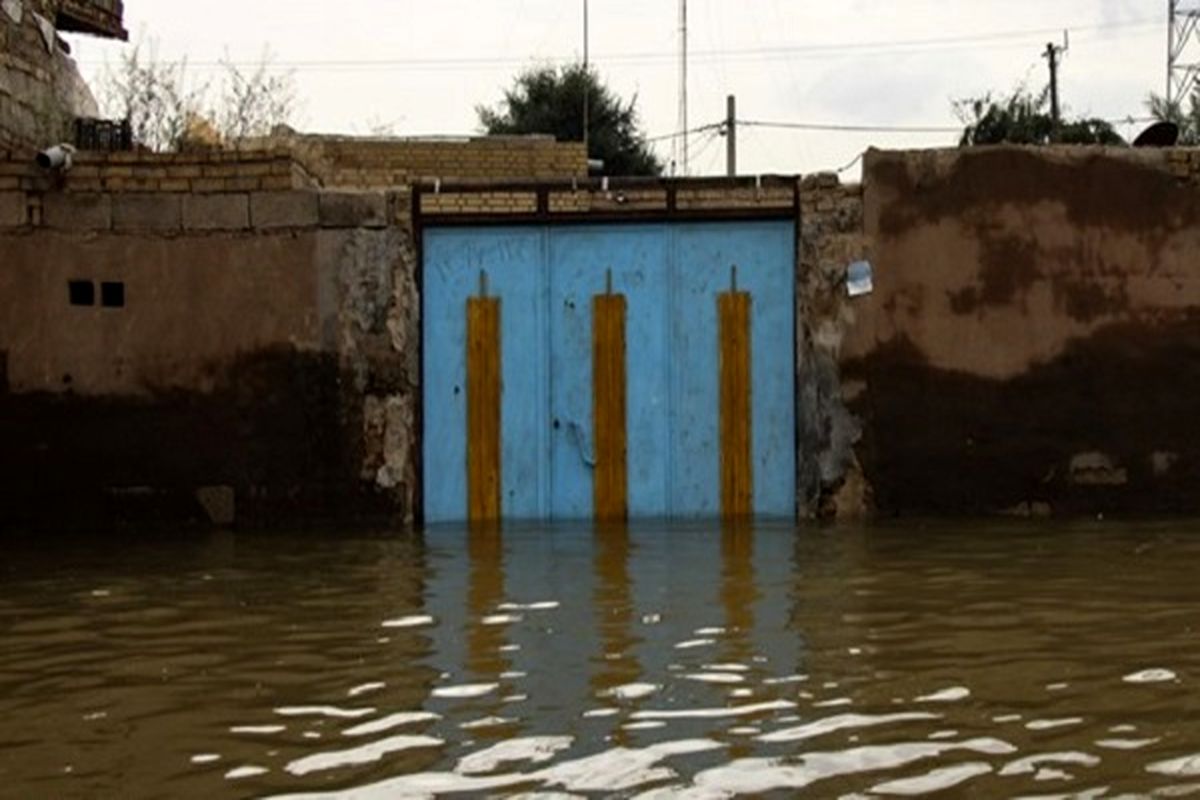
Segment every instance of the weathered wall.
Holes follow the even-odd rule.
[[[279,191],[170,192],[74,191],[35,187],[0,194],[0,440],[0,523],[71,516],[96,522],[133,509],[176,517],[226,517],[231,504],[242,521],[352,512],[386,511],[411,520],[418,491],[414,448],[416,329],[415,254],[406,193]],[[86,282],[95,296],[84,306],[71,301],[70,282]],[[104,302],[104,283],[120,284],[123,296],[117,307]],[[160,168],[140,161],[140,169],[172,170],[171,156],[159,156]],[[246,178],[261,182],[259,163],[251,160]],[[223,169],[237,164],[217,158]]]
[[[95,100],[55,29],[83,31],[109,36],[124,36],[121,26],[121,3],[112,1],[8,0],[0,10],[0,148],[38,148],[70,139],[73,119],[79,116],[96,116],[98,112]]]
[[[938,513],[1152,511],[1193,512],[1200,508],[1200,430],[1194,421],[1200,374],[1200,192],[1192,177],[1200,163],[1197,152],[1004,147],[960,151],[870,152],[865,163],[865,230],[875,271],[875,294],[848,303],[854,318],[842,327],[842,382],[849,408],[865,424],[857,451],[881,511]]]
[[[487,136],[461,139],[445,138],[412,139],[402,138],[370,138],[283,133],[277,136],[242,144],[250,148],[286,149],[327,187],[379,188],[406,185],[419,181],[484,180],[514,179],[535,180],[587,177],[587,156],[582,142],[558,142],[547,136]]]

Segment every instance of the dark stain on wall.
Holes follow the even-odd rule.
[[[346,411],[362,404],[344,402],[343,393],[350,382],[340,371],[336,356],[279,349],[252,354],[220,369],[217,387],[212,393],[170,390],[143,397],[84,397],[69,393],[0,394],[0,528],[7,524],[75,523],[99,527],[124,519],[143,521],[147,518],[204,520],[194,492],[203,486],[230,486],[236,494],[238,522],[257,525],[316,516],[382,511],[387,505],[362,487],[357,476],[359,457],[350,443],[359,441],[362,419],[349,419]]]
[[[981,250],[979,269],[980,280],[978,285],[950,294],[951,309],[957,314],[970,314],[989,306],[1006,306],[1011,304],[1043,275],[1038,267],[1038,248],[1036,242],[1026,237],[1014,234],[992,234],[981,231],[979,241]]]
[[[868,162],[867,181],[905,198],[903,203],[887,203],[879,218],[880,233],[891,236],[902,233],[919,221],[934,222],[949,217],[962,218],[966,209],[989,209],[1000,205],[1027,206],[1046,200],[1063,203],[1069,222],[1078,227],[1099,226],[1145,238],[1152,247],[1160,245],[1168,232],[1200,222],[1200,195],[1189,183],[1177,179],[1163,168],[1129,159],[1106,156],[1100,151],[1089,157],[1055,161],[1030,148],[999,147],[965,150],[944,175],[920,169],[910,169],[904,154],[882,154]]]
[[[867,422],[860,451],[881,514],[990,514],[1022,507],[1044,506],[1059,514],[1107,512],[1150,513],[1200,513],[1200,427],[1196,420],[1200,390],[1200,310],[1160,323],[1125,322],[1104,327],[1088,338],[1073,341],[1060,356],[1012,380],[1000,381],[934,368],[908,340],[899,339],[861,360],[843,365],[843,375],[867,380],[870,388],[852,404],[852,410]]]

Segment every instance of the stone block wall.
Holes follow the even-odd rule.
[[[15,0],[0,9],[0,148],[34,149],[70,140],[73,120],[79,116],[96,116],[98,112],[96,102],[58,35],[56,25],[65,30],[83,30],[69,25],[75,17],[53,0]],[[117,15],[116,22],[119,29],[120,3],[109,2],[107,11]],[[94,3],[76,2],[81,10],[89,6],[99,14],[103,7]]]
[[[482,137],[463,139],[379,139],[288,133],[245,144],[249,147],[274,149],[285,148],[326,187],[375,188],[400,186],[422,181],[478,180],[482,181],[506,179],[543,180],[587,177],[586,154],[582,143],[556,142],[552,137],[538,136],[510,137]]]
[[[25,159],[0,163],[0,170],[19,177],[17,188],[0,191],[0,439],[0,525],[72,514],[97,524],[130,513],[206,519],[211,496],[232,497],[240,523],[378,512],[412,520],[419,488],[414,448],[419,327],[414,247],[408,192],[342,192],[328,194],[296,187],[290,161],[223,155],[202,160],[128,156],[96,163],[99,174],[64,179],[28,171]],[[210,191],[172,191],[174,180],[217,180]],[[139,191],[118,188],[117,181],[138,181]]]

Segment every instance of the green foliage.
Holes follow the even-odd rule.
[[[492,135],[549,134],[561,141],[581,141],[583,137],[583,113],[585,93],[588,97],[589,117],[589,157],[603,159],[606,173],[616,175],[660,175],[664,167],[651,150],[638,124],[636,96],[626,104],[605,86],[594,71],[579,63],[559,69],[549,66],[529,69],[517,76],[512,87],[505,91],[503,100],[494,108],[478,105],[476,109],[482,129]]]
[[[1184,146],[1200,146],[1200,92],[1194,92],[1189,99],[1189,104],[1186,111],[1180,101],[1168,102],[1164,97],[1151,93],[1147,99],[1146,105],[1152,117],[1159,121],[1168,121],[1176,123],[1179,128],[1178,144]]]
[[[996,98],[989,93],[982,97],[960,100],[954,104],[956,114],[964,125],[960,146],[972,146],[1005,143],[1036,145],[1045,145],[1053,143],[1074,144],[1123,145],[1124,141],[1108,122],[1094,118],[1063,119],[1056,136],[1052,117],[1049,111],[1049,95],[1047,90],[1035,96],[1024,88],[1019,88],[1009,96]]]

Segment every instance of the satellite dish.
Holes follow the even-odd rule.
[[[1176,145],[1179,137],[1179,128],[1176,123],[1168,121],[1160,121],[1147,128],[1135,139],[1133,146],[1138,148],[1149,147],[1171,147]]]

